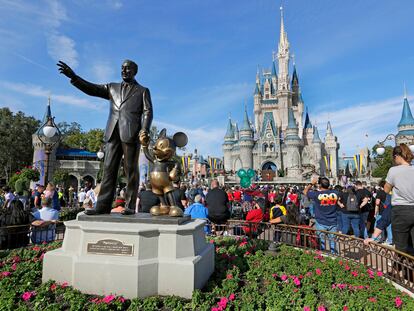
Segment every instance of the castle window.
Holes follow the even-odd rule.
[[[267,152],[268,147],[267,143],[264,143],[262,146],[262,150],[263,152]]]
[[[269,147],[269,151],[272,152],[274,151],[274,145],[272,142]]]

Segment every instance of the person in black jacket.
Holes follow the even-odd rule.
[[[219,188],[219,184],[217,180],[213,180],[211,183],[211,189],[208,193],[206,197],[206,203],[208,211],[208,217],[210,221],[216,224],[225,224],[230,217],[230,206],[227,194],[224,190]]]

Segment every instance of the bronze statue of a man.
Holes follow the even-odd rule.
[[[61,73],[68,77],[73,85],[88,95],[104,98],[110,101],[110,112],[105,132],[105,152],[103,177],[97,203],[96,209],[86,211],[85,214],[92,215],[110,213],[116,189],[117,178],[122,156],[124,156],[124,166],[127,182],[125,196],[126,208],[123,214],[129,215],[134,214],[139,180],[138,161],[140,144],[149,145],[149,131],[153,116],[152,104],[149,89],[138,84],[135,78],[139,68],[136,63],[130,60],[125,60],[122,65],[121,74],[123,82],[119,83],[95,84],[89,82],[76,75],[68,65],[61,61],[57,65]]]

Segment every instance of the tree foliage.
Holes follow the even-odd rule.
[[[373,177],[384,179],[386,178],[388,171],[393,165],[393,159],[392,155],[393,147],[389,146],[385,146],[385,152],[384,154],[380,156],[376,153],[376,149],[379,145],[375,145],[372,152],[374,161],[374,168],[372,174]]]
[[[23,112],[12,113],[8,107],[4,108],[0,108],[0,178],[5,178],[8,180],[18,169],[32,164],[33,158],[32,136],[39,127],[41,122],[33,117],[26,116]]]

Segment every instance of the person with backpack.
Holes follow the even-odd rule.
[[[361,211],[358,203],[358,199],[356,195],[354,187],[349,187],[346,191],[340,195],[338,203],[342,211],[342,228],[338,231],[340,231],[344,234],[349,234],[350,227],[352,227],[353,233],[355,237],[360,237],[360,213]]]
[[[368,217],[372,208],[372,195],[370,191],[364,187],[361,181],[356,181],[355,184],[355,189],[356,189],[355,193],[357,197],[360,208],[361,208],[360,213],[360,231],[362,238],[367,238],[368,236],[368,230],[367,225],[368,221]]]

